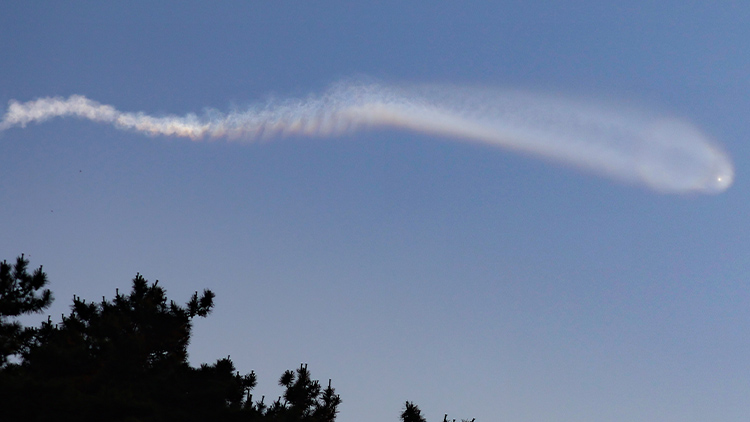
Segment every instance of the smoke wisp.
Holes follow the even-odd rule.
[[[0,131],[42,122],[57,117],[77,117],[147,134],[182,137],[198,140],[209,138],[225,138],[247,141],[293,135],[322,137],[339,135],[366,128],[393,127],[520,151],[578,167],[622,181],[642,184],[658,191],[673,193],[694,192],[717,193],[726,190],[733,182],[734,170],[729,157],[710,139],[690,123],[676,118],[662,117],[632,110],[619,110],[558,98],[515,92],[453,87],[388,87],[380,85],[341,83],[323,94],[296,100],[272,101],[238,112],[222,113],[211,109],[203,114],[154,116],[139,112],[124,112],[81,96],[43,98],[23,103],[12,100],[0,124]]]

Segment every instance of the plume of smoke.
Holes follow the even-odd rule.
[[[67,98],[43,98],[23,103],[12,100],[0,124],[0,131],[45,121],[55,117],[76,117],[113,125],[118,128],[154,135],[185,137],[197,140],[222,137],[247,141],[291,135],[314,136],[332,136],[372,127],[397,127],[424,133],[507,148],[536,155],[599,173],[622,181],[641,183],[658,191],[676,193],[695,191],[710,193],[722,192],[732,184],[734,173],[731,161],[708,137],[688,122],[672,118],[659,117],[631,110],[615,110],[559,98],[512,92],[450,87],[423,87],[399,88],[370,84],[351,84],[341,83],[322,95],[255,106],[241,112],[224,113],[209,111],[202,116],[195,115],[155,117],[144,113],[123,112],[78,95]]]

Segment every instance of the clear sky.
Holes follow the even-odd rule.
[[[333,137],[292,136],[251,143],[152,137],[78,119],[59,119],[0,132],[0,259],[12,260],[22,252],[48,273],[56,300],[49,312],[54,320],[69,307],[73,294],[93,300],[127,288],[137,271],[166,288],[170,296],[184,303],[195,290],[212,289],[217,295],[215,312],[196,323],[189,358],[196,365],[230,355],[241,372],[257,371],[261,381],[254,394],[273,399],[282,392],[275,384],[282,372],[307,362],[314,376],[332,383],[343,399],[339,421],[396,421],[405,400],[415,401],[430,421],[467,417],[480,421],[745,421],[750,413],[750,287],[750,199],[746,168],[750,165],[748,142],[750,5],[739,1],[706,2],[678,0],[618,2],[595,1],[375,2],[0,2],[0,114],[10,101],[79,94],[123,110],[159,115],[237,109],[271,98],[305,97],[343,79],[368,77],[386,84],[446,84],[554,92],[640,104],[690,120],[722,145],[736,166],[735,185],[719,195],[668,195],[509,151],[396,129],[371,130]]]

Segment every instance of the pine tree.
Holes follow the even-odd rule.
[[[15,265],[11,265],[4,261],[0,264],[0,369],[9,363],[9,357],[21,353],[28,347],[28,343],[33,337],[35,330],[30,328],[23,328],[19,322],[10,319],[29,313],[38,313],[49,307],[53,299],[50,289],[39,290],[48,284],[47,277],[41,266],[32,273],[27,272],[29,261],[22,255],[17,257]]]
[[[401,414],[400,417],[403,422],[426,422],[426,419],[421,415],[421,411],[416,404],[412,402],[406,401],[404,410]]]
[[[37,329],[22,328],[20,324],[5,321],[9,317],[42,310],[52,301],[49,289],[36,294],[47,282],[46,275],[40,269],[31,274],[26,270],[28,262],[21,256],[13,268],[4,262],[0,270],[0,309],[4,331],[3,346],[19,356],[20,363],[0,367],[0,416],[4,420],[57,420],[60,416],[79,421],[195,421],[334,422],[341,400],[329,383],[326,389],[321,388],[319,381],[312,379],[306,365],[283,374],[279,383],[286,388],[284,395],[270,405],[253,401],[250,392],[257,384],[255,372],[241,376],[228,357],[194,368],[188,364],[187,353],[193,318],[206,316],[212,311],[214,294],[209,290],[194,294],[183,307],[167,299],[166,291],[155,282],[150,284],[140,273],[133,280],[130,294],[121,294],[117,289],[114,299],[91,303],[74,295],[70,313],[54,324],[50,318]]]
[[[400,416],[402,422],[426,422],[426,419],[421,415],[421,411],[417,405],[412,402],[406,401],[404,409]],[[447,413],[444,416],[443,422],[456,422],[455,418],[449,421]],[[466,419],[462,419],[461,422],[475,422],[475,418],[470,420]]]
[[[339,395],[335,394],[335,390],[331,387],[330,380],[327,388],[322,389],[319,382],[311,378],[306,364],[302,364],[295,372],[288,370],[280,377],[279,384],[285,388],[284,395],[275,401],[266,411],[271,421],[333,422],[338,412],[338,407],[341,402]]]

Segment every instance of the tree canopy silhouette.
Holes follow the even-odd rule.
[[[16,259],[16,263],[12,265],[3,260],[0,264],[0,368],[8,364],[8,357],[22,353],[35,333],[34,329],[22,327],[20,323],[11,319],[25,314],[41,312],[52,303],[53,298],[50,289],[40,290],[49,283],[41,266],[32,273],[27,272],[29,261],[22,255]]]
[[[421,415],[421,411],[418,406],[411,402],[407,401],[406,400],[404,409],[400,416],[401,420],[404,422],[426,422],[426,419]]]
[[[283,373],[278,382],[285,390],[283,395],[267,404],[264,396],[254,402],[251,392],[258,382],[255,373],[240,375],[229,357],[194,368],[187,361],[193,318],[209,316],[214,306],[214,293],[209,290],[194,293],[185,306],[168,299],[164,288],[136,273],[129,294],[121,294],[117,288],[113,299],[89,302],[74,295],[69,315],[63,315],[60,322],[54,324],[49,316],[38,328],[24,327],[14,319],[25,314],[43,312],[53,301],[42,266],[29,273],[28,260],[22,254],[14,264],[0,263],[0,419],[32,421],[75,420],[80,422],[95,421],[184,421],[335,422],[341,399],[329,382],[325,388],[311,377],[306,364]],[[402,422],[426,422],[417,406],[408,400],[401,415]]]
[[[404,407],[404,409],[400,415],[401,422],[427,422],[424,416],[422,416],[421,411],[417,405],[412,402],[406,401]],[[448,416],[446,413],[444,416],[443,422],[456,422],[456,419],[448,420]],[[475,422],[475,418],[470,420],[466,419],[462,419],[461,422]]]
[[[212,311],[214,295],[210,290],[197,293],[183,306],[167,299],[166,291],[155,282],[150,284],[140,273],[133,279],[130,293],[126,295],[117,291],[113,299],[92,303],[75,296],[69,314],[59,323],[53,323],[50,318],[37,329],[25,328],[8,318],[45,309],[53,301],[49,290],[38,291],[48,283],[41,267],[30,275],[27,270],[28,262],[22,255],[13,267],[3,262],[0,271],[0,339],[3,365],[0,369],[0,403],[3,419],[39,421],[56,420],[63,416],[68,419],[83,421],[196,421],[213,420],[334,422],[341,400],[329,383],[325,390],[309,374],[306,365],[282,375],[279,383],[286,388],[284,395],[268,406],[263,399],[254,403],[250,394],[257,382],[255,373],[240,375],[228,357],[193,369],[186,361],[193,317],[206,317]],[[8,357],[18,355],[19,363],[9,363]]]

